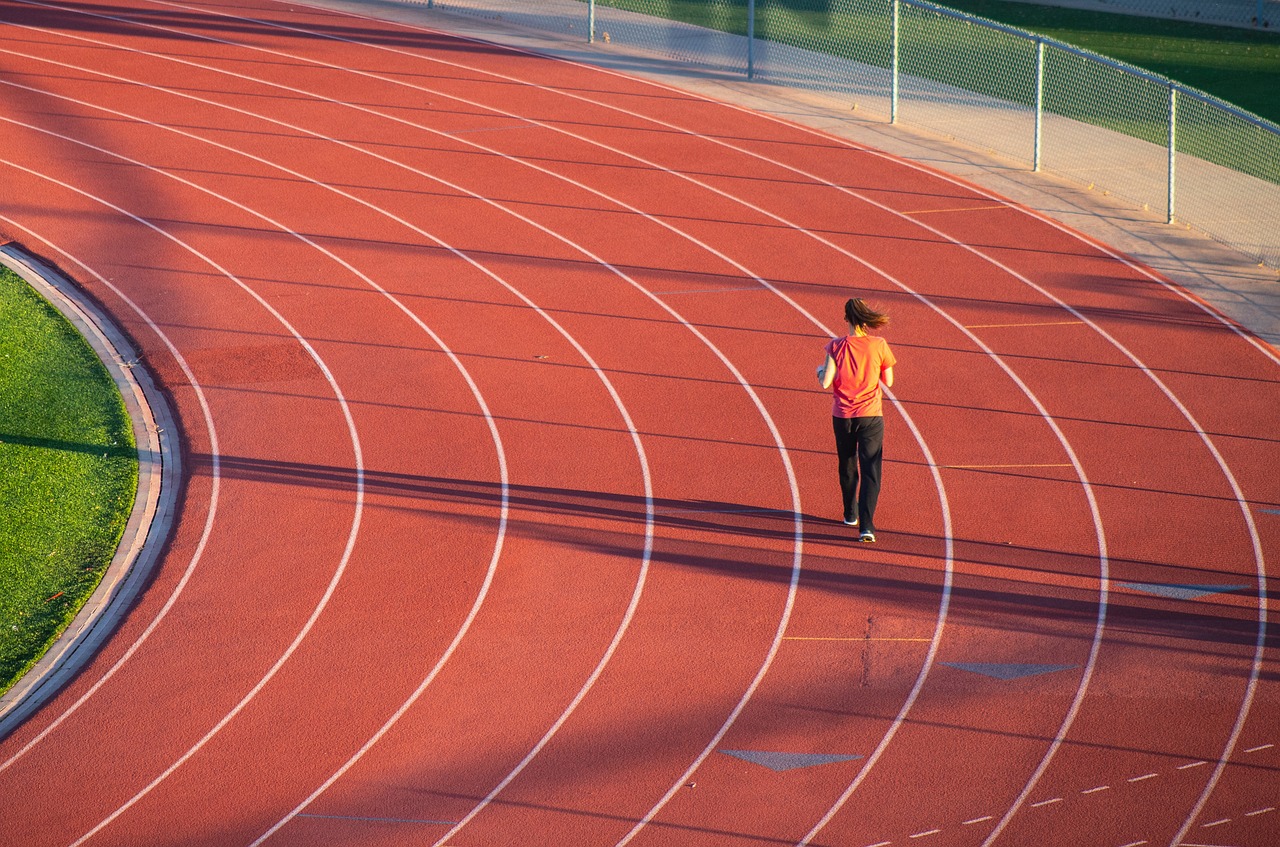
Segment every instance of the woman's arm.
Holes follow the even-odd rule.
[[[836,372],[836,365],[832,357],[828,355],[825,360],[825,363],[817,369],[817,376],[823,389],[829,389],[833,383]]]
[[[882,368],[881,373],[881,381],[885,387],[892,387],[894,380],[894,372],[893,367],[888,367],[886,368]]]

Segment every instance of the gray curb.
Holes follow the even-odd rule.
[[[145,369],[138,364],[136,351],[120,329],[69,280],[13,244],[0,245],[0,262],[18,274],[47,299],[78,329],[101,359],[121,393],[132,424],[139,460],[139,478],[135,501],[117,552],[100,584],[75,619],[40,661],[12,688],[0,698],[0,739],[4,738],[70,681],[88,662],[122,620],[155,567],[175,519],[181,468],[176,442],[176,428],[169,406]]]

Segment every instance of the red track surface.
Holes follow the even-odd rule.
[[[118,316],[174,399],[191,470],[174,536],[156,578],[113,639],[71,686],[0,744],[0,843],[7,845],[451,844],[456,845],[1276,845],[1280,840],[1280,677],[1265,631],[1280,544],[1277,356],[1141,268],[977,189],[814,132],[616,74],[394,24],[260,1],[55,3],[0,1],[0,230],[58,264]],[[827,399],[811,374],[853,291],[888,309],[898,365],[877,546],[854,544],[840,517]],[[767,753],[839,757],[781,771],[757,763]],[[1008,663],[1047,666],[1010,679],[975,672]],[[1156,584],[1214,586],[1218,593],[1165,597]]]

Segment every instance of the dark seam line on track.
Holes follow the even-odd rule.
[[[388,823],[420,824],[427,825],[455,825],[458,821],[420,819],[373,817],[329,814],[299,813],[296,817],[315,819],[332,819],[365,822]]]

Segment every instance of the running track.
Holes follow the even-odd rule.
[[[70,686],[0,744],[0,843],[7,845],[988,845],[1280,844],[1280,678],[1268,627],[1280,548],[1278,356],[1139,266],[969,185],[802,128],[632,78],[409,26],[267,1],[70,3],[0,0],[0,230],[72,275],[127,328],[176,406],[188,470],[179,520],[156,576],[116,634]],[[826,398],[812,373],[852,291],[888,309],[898,365],[877,545],[856,545],[840,522]]]

